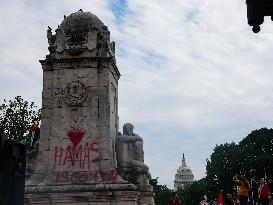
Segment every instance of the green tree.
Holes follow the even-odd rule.
[[[207,180],[208,189],[214,193],[217,193],[219,190],[223,190],[225,192],[233,192],[233,188],[232,177],[237,173],[239,172],[240,156],[238,155],[237,146],[234,142],[230,144],[226,143],[225,144],[217,145],[214,149],[214,151],[211,156],[211,159],[207,161],[207,173],[206,182]]]
[[[150,179],[150,183],[153,187],[155,195],[154,197],[155,203],[155,205],[168,205],[169,203],[172,191],[173,190],[169,189],[166,185],[159,185],[158,182],[158,177],[154,179]]]
[[[254,169],[257,178],[261,178],[265,176],[265,172],[268,176],[273,176],[273,163],[272,165],[273,157],[273,129],[262,128],[262,129],[252,131],[249,135],[240,142],[238,146],[239,146],[242,151],[242,157],[243,159],[242,164],[243,170],[247,175],[251,169]]]
[[[203,201],[203,197],[206,192],[206,182],[205,178],[199,180],[194,182],[190,185],[186,186],[183,188],[179,188],[177,191],[177,193],[181,201],[181,204],[186,205],[197,205],[202,199]]]
[[[4,103],[0,105],[0,131],[7,133],[11,139],[18,141],[20,141],[27,138],[28,135],[27,135],[32,126],[36,124],[39,124],[40,118],[40,114],[41,112],[34,103],[34,102],[29,103],[28,101],[23,100],[21,96],[17,96],[13,101],[11,100],[8,101],[4,100]]]
[[[210,160],[207,160],[206,170],[207,172],[206,180],[208,189],[213,192],[217,193],[222,189],[224,196],[227,192],[232,193],[234,190],[234,184],[231,178],[236,175],[244,175],[250,178],[250,171],[254,169],[255,171],[255,175],[257,179],[263,178],[266,172],[266,176],[273,176],[273,129],[262,128],[262,129],[252,131],[250,134],[237,144],[233,143],[229,144],[227,143],[219,145],[216,145],[211,155]]]

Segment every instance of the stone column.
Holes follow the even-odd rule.
[[[110,43],[110,33],[105,25],[93,14],[86,12],[76,12],[65,18],[54,35],[49,27],[47,34],[50,53],[45,60],[41,60],[43,75],[42,112],[41,133],[39,142],[37,142],[36,147],[28,161],[28,177],[26,183],[26,191],[25,204],[89,204],[93,201],[100,205],[116,204],[136,205],[138,200],[136,186],[122,179],[116,171],[116,161],[114,147],[114,137],[117,133],[118,81],[120,74],[116,65],[113,43]]]

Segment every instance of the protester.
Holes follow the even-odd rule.
[[[249,196],[250,200],[253,205],[256,205],[258,202],[258,194],[259,182],[256,180],[254,175],[252,173],[252,177],[250,181],[251,188]]]
[[[268,183],[270,191],[270,195],[273,200],[273,181],[271,177],[270,177],[268,181]]]
[[[269,205],[269,199],[270,193],[270,189],[266,179],[262,178],[260,182],[260,201],[261,205]]]
[[[227,197],[226,205],[234,205],[234,200],[232,194],[228,193],[226,199]]]
[[[240,176],[235,176],[233,177],[233,181],[237,184],[239,188],[238,191],[238,195],[240,203],[240,205],[247,205],[248,198],[248,194],[250,187],[249,183],[244,175]]]
[[[207,204],[212,204],[214,197],[213,193],[209,191],[208,190],[206,194],[207,200],[205,200],[209,203]]]
[[[269,188],[270,190],[269,205],[273,205],[272,204],[273,200],[272,202],[273,198],[273,182],[271,176],[268,181]]]
[[[240,202],[237,195],[235,195],[234,198],[234,205],[240,205]]]
[[[217,197],[216,193],[214,193],[213,196],[209,202],[209,205],[218,205],[218,195]]]

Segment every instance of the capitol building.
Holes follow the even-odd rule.
[[[187,165],[185,161],[185,157],[183,153],[182,164],[177,170],[177,173],[175,174],[174,187],[176,189],[180,188],[184,188],[187,185],[189,185],[193,183],[194,181],[194,176],[191,170]]]

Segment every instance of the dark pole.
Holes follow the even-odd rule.
[[[22,144],[12,140],[8,139],[7,135],[3,133],[0,133],[0,205],[24,205],[24,196],[25,178],[26,156],[26,146]]]
[[[247,12],[248,24],[253,27],[252,29],[254,33],[258,33],[260,30],[260,25],[263,24],[265,15],[266,16],[271,16],[271,19],[273,19],[273,1],[271,0],[246,0],[247,8]]]

